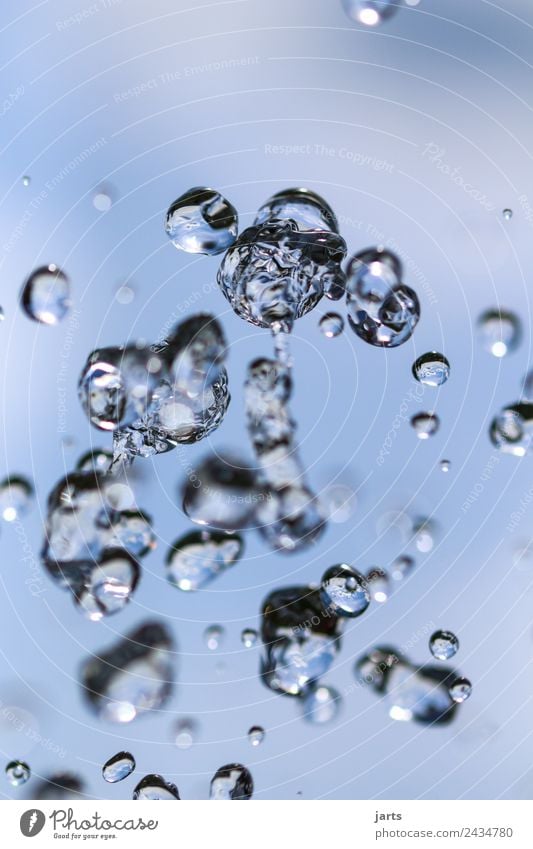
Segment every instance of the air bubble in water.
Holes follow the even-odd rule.
[[[502,358],[517,348],[521,340],[522,333],[521,322],[517,315],[510,311],[496,308],[487,310],[479,317],[477,324],[478,335],[484,348],[494,356],[498,358]]]
[[[121,781],[128,777],[135,769],[135,760],[129,752],[123,751],[112,756],[104,765],[102,769],[102,777],[109,783],[116,783]]]
[[[266,735],[264,729],[260,726],[252,726],[249,730],[247,735],[249,743],[254,747],[258,747],[264,740]]]
[[[502,215],[505,220],[509,220],[513,217],[513,213],[512,209],[508,208],[505,208],[502,213]]]
[[[247,628],[242,631],[241,636],[241,641],[245,648],[250,648],[257,644],[258,636],[258,632],[251,628]]]
[[[367,26],[377,26],[390,17],[396,12],[398,5],[398,0],[342,0],[344,9],[347,15],[353,20]]]
[[[531,451],[533,432],[533,403],[518,403],[501,410],[491,423],[489,433],[491,441],[501,452],[513,455],[517,457],[523,457]]]
[[[370,603],[371,597],[364,578],[349,566],[343,564],[330,567],[324,574],[321,583],[321,596],[324,604],[339,616],[355,618],[363,613]]]
[[[175,586],[184,591],[194,591],[206,586],[215,578],[237,562],[243,552],[243,541],[241,537],[235,534],[223,534],[205,530],[193,532],[182,537],[174,543],[167,556],[166,565],[166,572],[168,580]]]
[[[416,380],[425,385],[433,387],[437,387],[442,385],[448,380],[450,373],[450,366],[448,360],[444,355],[437,352],[429,352],[417,358],[412,367],[412,373]]]
[[[184,750],[191,748],[198,733],[198,726],[194,719],[188,717],[177,720],[174,731],[174,741],[177,748]]]
[[[204,634],[204,640],[208,649],[214,651],[219,648],[225,636],[225,632],[222,626],[217,624],[214,624],[205,629]]]
[[[29,276],[23,285],[21,293],[21,306],[28,317],[35,321],[52,326],[56,325],[64,319],[68,312],[71,305],[70,296],[70,283],[68,277],[55,265],[51,264],[37,269]]]
[[[34,494],[34,490],[32,484],[25,478],[17,476],[11,476],[4,479],[0,484],[0,516],[6,522],[12,522],[26,515],[30,508]]]
[[[457,637],[452,632],[443,630],[438,630],[430,636],[429,644],[430,650],[432,654],[436,659],[444,661],[451,659],[457,652],[459,648],[459,642]]]
[[[435,434],[438,430],[440,425],[440,421],[437,415],[432,412],[422,412],[412,416],[410,423],[414,430],[417,437],[421,440],[426,440]]]
[[[165,229],[175,247],[189,253],[213,255],[227,250],[236,241],[238,230],[238,215],[236,209],[218,192],[209,188],[197,187],[189,190],[173,202],[167,211]]]
[[[16,760],[8,763],[5,768],[6,777],[10,784],[16,787],[25,784],[29,779],[31,775],[31,771],[29,766],[25,762]]]
[[[326,724],[332,722],[337,716],[342,705],[342,701],[340,693],[331,687],[320,684],[310,688],[304,695],[302,704],[304,720],[314,724]]]
[[[415,562],[413,558],[407,555],[403,555],[396,558],[391,565],[391,572],[392,578],[396,581],[403,581],[411,572],[415,566]]]
[[[253,780],[251,774],[247,768],[240,764],[233,763],[220,767],[215,774],[211,781],[210,792],[210,800],[247,800],[251,798],[253,794]]]
[[[390,582],[389,577],[386,572],[376,567],[370,570],[366,576],[366,587],[372,599],[379,603],[384,603],[388,600],[390,593]]]
[[[319,322],[319,327],[323,335],[327,338],[334,338],[339,336],[342,332],[344,328],[344,319],[337,313],[330,312],[323,315]]]
[[[454,680],[450,686],[449,692],[453,701],[460,704],[467,700],[470,696],[472,692],[472,683],[467,679],[463,677]]]
[[[180,800],[178,788],[172,783],[165,780],[162,776],[155,774],[148,774],[137,785],[134,789],[132,798],[135,800],[145,800],[149,801],[158,800]]]

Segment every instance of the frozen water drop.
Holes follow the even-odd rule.
[[[237,562],[243,552],[243,541],[241,537],[235,534],[223,534],[205,530],[193,532],[182,537],[174,543],[167,556],[166,565],[166,572],[168,580],[175,586],[184,591],[194,591],[206,586],[215,578]]]
[[[192,747],[198,734],[198,726],[194,719],[190,717],[185,717],[178,720],[176,723],[174,731],[174,738],[175,744],[179,749],[186,750]]]
[[[531,451],[533,432],[533,403],[518,403],[501,410],[491,423],[489,431],[491,442],[502,452],[518,457],[523,457]]]
[[[100,212],[106,212],[110,210],[112,206],[112,198],[110,194],[106,191],[100,190],[93,195],[93,205],[96,210]]]
[[[472,692],[472,683],[467,679],[462,677],[454,680],[450,686],[449,692],[451,697],[455,703],[462,703],[468,699]]]
[[[438,430],[440,425],[440,421],[437,415],[431,412],[422,412],[414,415],[411,419],[411,424],[417,436],[420,440],[426,440],[435,434]]]
[[[437,387],[442,385],[448,380],[450,373],[450,366],[446,357],[438,352],[429,352],[417,358],[412,367],[412,372],[415,379],[426,386]]]
[[[430,636],[429,644],[430,650],[432,654],[436,659],[444,661],[451,659],[457,652],[459,648],[459,642],[456,636],[452,632],[443,630],[438,630]]]
[[[245,648],[250,648],[257,644],[258,636],[258,632],[251,628],[247,628],[242,631],[241,636],[241,642]]]
[[[502,358],[516,349],[521,341],[522,329],[520,320],[516,314],[510,311],[495,308],[487,310],[479,317],[477,324],[478,335],[484,348],[496,358]]]
[[[240,764],[233,763],[220,767],[215,774],[211,781],[210,792],[210,799],[215,800],[247,800],[251,798],[253,794],[253,779],[248,769]]]
[[[29,779],[31,775],[31,771],[29,766],[25,762],[16,760],[15,761],[11,761],[6,765],[5,770],[6,777],[10,784],[16,787],[25,784]]]
[[[367,609],[371,597],[363,577],[349,566],[343,564],[330,567],[324,574],[321,583],[321,596],[324,604],[337,615],[347,617],[356,617],[360,615]]]
[[[133,792],[133,800],[146,800],[150,801],[157,800],[180,800],[178,788],[172,783],[166,780],[162,776],[155,774],[149,774],[144,777],[136,786]]]
[[[340,693],[332,687],[321,685],[317,685],[311,688],[304,694],[302,706],[304,719],[310,723],[323,725],[332,722],[337,716],[342,705],[342,699]]]
[[[214,651],[218,649],[223,641],[225,636],[225,632],[222,626],[217,624],[213,624],[204,630],[204,640],[208,649]]]
[[[135,760],[129,752],[123,751],[112,756],[104,765],[102,769],[102,777],[109,783],[116,783],[121,781],[128,777],[135,769]]]
[[[396,558],[391,565],[391,572],[392,578],[396,581],[402,581],[411,573],[415,566],[415,562],[413,558],[407,555],[403,555]]]
[[[508,208],[505,208],[502,213],[502,215],[505,220],[509,220],[513,217],[513,213],[512,209]]]
[[[335,214],[326,201],[313,191],[303,188],[292,188],[283,190],[269,198],[260,208],[254,221],[254,226],[262,225],[277,220],[293,220],[300,230],[328,230],[338,233],[338,226]]]
[[[212,255],[221,253],[235,243],[238,231],[238,217],[236,209],[218,192],[209,188],[197,187],[191,189],[174,201],[167,211],[165,229],[175,247],[189,253],[196,253]]]
[[[344,328],[344,319],[337,313],[330,312],[323,315],[319,322],[319,327],[323,335],[327,338],[334,338],[339,336],[342,332]]]
[[[17,476],[11,476],[4,479],[0,484],[0,516],[6,522],[12,522],[19,519],[28,513],[34,496],[34,490],[32,485],[26,478]]]
[[[347,15],[353,20],[367,26],[377,26],[390,17],[396,12],[398,5],[398,0],[343,0],[343,6]]]
[[[390,595],[390,579],[386,572],[381,569],[374,567],[366,574],[366,587],[372,599],[379,603],[385,603],[388,599]]]
[[[252,726],[249,730],[247,735],[249,743],[254,747],[258,747],[264,740],[266,735],[264,729],[260,726]]]
[[[22,307],[27,316],[35,321],[52,326],[56,325],[64,319],[68,312],[71,305],[70,296],[70,283],[68,277],[54,264],[37,268],[27,279],[23,285],[21,293],[21,301]]]

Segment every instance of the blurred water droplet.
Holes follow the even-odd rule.
[[[337,616],[356,617],[362,614],[367,608],[370,602],[370,595],[367,588],[365,579],[348,565],[343,564],[330,567],[324,574],[321,581],[321,596],[325,605],[333,611]]]
[[[174,731],[174,738],[175,744],[179,749],[186,750],[192,747],[198,734],[198,726],[195,720],[190,717],[185,717],[178,720],[176,723]]]
[[[30,508],[34,495],[34,490],[32,485],[26,478],[17,476],[11,476],[4,479],[0,484],[0,516],[6,522],[12,522],[21,518],[27,514]]]
[[[135,787],[132,798],[135,800],[180,800],[179,791],[175,784],[165,780],[162,776],[155,774],[148,774]]]
[[[389,577],[387,573],[381,569],[374,567],[366,574],[366,587],[372,599],[379,603],[385,603],[389,598],[391,590]]]
[[[443,630],[438,630],[430,636],[429,645],[430,651],[435,658],[443,661],[451,659],[457,652],[459,648],[459,642],[456,636],[452,632]]]
[[[397,12],[398,0],[342,0],[344,9],[347,15],[353,20],[366,26],[377,26]]]
[[[446,357],[440,353],[432,351],[424,354],[416,359],[412,367],[412,373],[416,380],[425,385],[433,387],[437,387],[442,385],[448,380],[450,373],[450,366]]]
[[[222,626],[217,624],[214,624],[205,629],[204,634],[204,640],[209,650],[214,651],[218,649],[222,643],[225,637],[225,632]]]
[[[339,336],[342,332],[344,328],[344,319],[337,313],[330,312],[323,315],[319,322],[319,327],[323,335],[327,338],[334,338]]]
[[[338,226],[335,214],[325,200],[313,191],[303,188],[291,188],[280,191],[267,200],[259,209],[254,221],[254,226],[261,225],[277,220],[291,220],[295,222],[299,229],[303,231],[314,230],[329,230],[333,232],[338,232]]]
[[[468,699],[472,692],[472,686],[470,681],[465,678],[457,678],[450,686],[450,695],[454,702],[461,704]]]
[[[132,303],[135,297],[135,289],[131,285],[125,284],[121,284],[116,290],[115,295],[115,299],[119,304],[126,305]]]
[[[29,766],[25,762],[16,760],[8,763],[5,768],[6,777],[10,784],[16,787],[25,784],[29,779],[31,775],[31,771]]]
[[[31,177],[27,175],[24,175],[22,179],[22,183],[24,187],[28,187],[30,185],[31,181]]]
[[[112,206],[112,197],[105,191],[97,191],[93,196],[93,205],[96,210],[100,212],[106,212],[110,210]]]
[[[215,455],[210,455],[188,474],[188,478],[183,488],[183,510],[194,523],[224,531],[233,531],[245,528],[251,523],[261,494],[258,490],[254,472],[245,460],[235,454],[219,452]]]
[[[124,549],[111,549],[106,551],[98,563],[87,563],[86,575],[82,589],[78,593],[75,598],[76,603],[80,611],[91,621],[99,621],[104,617],[120,612],[130,602],[139,580],[140,570],[139,566],[135,559]]]
[[[440,425],[440,421],[437,415],[431,412],[422,412],[414,415],[411,419],[411,424],[417,436],[420,440],[426,440],[435,434],[438,430]]]
[[[518,571],[523,572],[527,572],[533,569],[533,539],[525,540],[517,544],[513,552],[513,562]]]
[[[522,329],[520,320],[516,314],[510,311],[496,308],[487,310],[478,318],[477,325],[478,336],[484,349],[497,358],[502,358],[516,349],[521,341]]]
[[[243,541],[241,537],[235,534],[224,534],[205,530],[193,532],[182,537],[174,543],[167,556],[166,563],[166,574],[169,581],[183,591],[194,591],[204,587],[230,567],[236,563],[243,551]]]
[[[241,636],[241,641],[245,648],[250,648],[257,644],[258,636],[258,632],[251,628],[247,628],[242,631]]]
[[[105,473],[109,471],[112,460],[112,453],[104,449],[90,449],[79,457],[76,467],[77,471],[85,472],[90,471]]]
[[[42,781],[34,792],[34,798],[41,800],[58,800],[62,801],[73,800],[81,801],[85,787],[82,779],[76,774],[69,772],[54,773]]]
[[[102,775],[105,781],[109,783],[116,783],[122,781],[134,771],[135,767],[135,761],[132,755],[128,752],[122,751],[112,756],[104,765],[102,769]]]
[[[440,470],[444,473],[448,473],[451,467],[451,464],[449,460],[444,459],[440,461],[439,466]]]
[[[264,740],[266,735],[264,729],[260,726],[252,726],[249,730],[247,735],[249,743],[254,747],[258,747]]]
[[[518,403],[501,410],[491,423],[489,430],[489,435],[492,443],[503,453],[510,454],[517,457],[523,457],[531,451],[533,435],[533,403]]]
[[[328,520],[337,523],[343,523],[349,520],[353,514],[357,504],[357,498],[356,494],[350,487],[340,484],[335,484],[328,487],[320,494],[319,499],[321,511]]]
[[[215,800],[247,800],[251,798],[253,794],[253,779],[248,769],[242,765],[234,763],[223,766],[218,769],[211,781],[210,792],[210,799]]]
[[[165,230],[175,247],[189,253],[213,255],[227,250],[236,241],[238,230],[238,219],[237,210],[218,192],[210,188],[196,187],[188,191],[172,203],[167,212],[165,226]]]
[[[434,521],[428,518],[418,517],[413,521],[413,538],[417,549],[422,553],[429,553],[433,548],[435,544],[437,531],[437,527]]]
[[[35,321],[52,326],[56,325],[64,319],[68,312],[71,305],[70,296],[70,283],[68,278],[56,265],[38,267],[24,282],[21,293],[21,306],[28,317]]]
[[[505,208],[502,213],[502,215],[505,220],[509,220],[513,217],[513,213],[512,209],[508,208]]]
[[[403,555],[396,558],[391,565],[391,572],[392,578],[396,581],[402,581],[409,575],[416,565],[414,560],[411,556]]]
[[[302,704],[303,710],[303,716],[305,720],[313,724],[326,724],[331,722],[337,717],[342,705],[342,699],[340,693],[332,687],[322,685],[318,685],[310,688],[304,695]]]

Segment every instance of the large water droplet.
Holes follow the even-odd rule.
[[[191,189],[174,201],[167,211],[165,229],[175,247],[189,253],[213,255],[226,250],[236,241],[238,230],[238,217],[236,209],[218,192],[209,188],[197,187]]]
[[[157,800],[180,800],[179,792],[176,785],[164,779],[161,775],[153,774],[148,774],[135,787],[132,798],[135,800],[146,800],[150,801]]]
[[[324,574],[321,583],[321,597],[324,604],[339,616],[354,618],[362,614],[367,608],[370,603],[370,595],[364,578],[349,566],[343,564],[330,567]]]
[[[134,771],[135,767],[135,761],[132,755],[128,752],[123,751],[115,754],[105,763],[102,769],[102,777],[109,783],[116,783],[122,781]]]
[[[377,26],[390,17],[395,13],[398,7],[398,0],[342,0],[344,9],[348,16],[353,20],[367,26]]]
[[[411,424],[417,436],[420,440],[426,440],[435,434],[438,430],[440,425],[440,421],[437,415],[432,412],[422,412],[412,416],[411,420]]]
[[[322,685],[318,685],[310,688],[304,695],[302,704],[304,720],[314,724],[326,724],[332,722],[337,716],[342,705],[342,699],[340,693],[332,687]]]
[[[215,774],[211,781],[210,792],[210,799],[215,800],[247,800],[251,798],[253,793],[253,780],[251,774],[247,768],[240,764],[233,763],[220,767]]]
[[[31,771],[29,766],[25,762],[16,760],[15,761],[11,761],[6,765],[5,770],[6,777],[10,784],[16,787],[25,784],[31,776]]]
[[[52,264],[37,269],[29,276],[23,285],[21,295],[21,303],[24,311],[29,318],[48,325],[56,325],[64,319],[68,312],[71,305],[70,296],[70,283],[68,277],[56,266]]]
[[[131,599],[139,580],[140,570],[138,563],[125,549],[111,549],[106,551],[99,562],[88,566],[89,572],[82,589],[76,597],[76,603],[85,616],[92,621],[98,621],[105,617],[121,611]]]
[[[353,514],[357,504],[357,496],[353,489],[347,486],[340,484],[333,484],[322,491],[319,497],[321,511],[328,520],[337,523],[343,523],[349,520]]]
[[[437,387],[442,385],[448,380],[450,373],[450,366],[448,360],[444,355],[437,352],[429,352],[417,358],[412,367],[412,373],[416,380],[425,385],[433,387]]]
[[[521,340],[522,334],[521,322],[517,315],[510,311],[496,308],[485,311],[479,318],[477,324],[478,334],[483,347],[495,357],[502,358],[517,348]]]
[[[491,423],[489,433],[491,441],[501,452],[513,455],[517,457],[523,457],[531,451],[533,432],[533,403],[518,403],[501,410]]]
[[[166,563],[166,572],[168,580],[180,589],[186,591],[198,590],[206,586],[220,574],[237,562],[243,552],[243,541],[241,537],[235,534],[225,534],[207,531],[197,531],[184,536],[175,542],[168,553]]]
[[[436,659],[444,661],[451,659],[457,652],[459,648],[459,642],[456,636],[452,632],[443,630],[438,630],[430,636],[429,645],[431,653]]]
[[[6,478],[0,483],[0,516],[6,522],[12,522],[26,515],[30,508],[34,494],[33,486],[26,478],[14,475]]]

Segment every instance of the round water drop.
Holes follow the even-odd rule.
[[[131,304],[135,297],[135,292],[134,288],[127,284],[121,284],[117,289],[115,293],[115,299],[118,303],[122,305],[126,305]]]
[[[339,336],[342,332],[344,328],[344,319],[338,313],[329,312],[322,316],[319,322],[319,327],[323,335],[327,338],[334,338]]]
[[[99,191],[93,195],[93,205],[96,210],[100,212],[108,212],[112,205],[112,199],[110,195],[105,191]]]
[[[235,763],[221,766],[215,774],[211,781],[210,790],[210,799],[215,800],[247,800],[251,798],[253,794],[253,779],[248,769],[240,764]]]
[[[424,354],[416,359],[412,367],[412,372],[415,379],[426,386],[437,387],[442,385],[448,380],[450,373],[450,366],[448,360],[443,354],[432,351]]]
[[[437,529],[435,522],[428,518],[419,517],[413,523],[413,536],[416,547],[421,553],[429,553],[434,547]]]
[[[390,17],[396,12],[398,4],[398,0],[343,0],[343,7],[348,16],[355,21],[368,26],[377,26]]]
[[[518,457],[523,457],[531,451],[533,432],[533,403],[519,403],[505,408],[499,412],[490,425],[489,434],[492,443],[502,452]]]
[[[174,733],[174,738],[175,744],[179,749],[186,750],[192,747],[193,744],[198,733],[198,726],[194,719],[185,716],[176,722]]]
[[[521,322],[517,315],[510,311],[495,308],[487,310],[479,317],[477,324],[478,335],[484,348],[497,358],[502,358],[517,348],[521,340],[522,333]]]
[[[440,470],[444,473],[448,473],[450,469],[451,465],[450,461],[445,459],[444,459],[440,461],[439,466]]]
[[[403,555],[396,558],[391,565],[391,574],[394,581],[401,581],[405,579],[415,567],[415,560],[411,557],[407,555]]]
[[[236,209],[218,192],[209,188],[197,187],[191,189],[174,201],[167,211],[165,230],[175,247],[186,252],[211,255],[218,254],[228,249],[236,241],[238,230],[238,217]]]
[[[430,637],[429,643],[429,647],[432,654],[436,659],[444,661],[451,659],[457,652],[459,648],[459,642],[457,637],[450,631],[438,630]]]
[[[24,516],[29,511],[34,494],[33,486],[27,479],[17,476],[11,476],[3,480],[0,484],[0,516],[6,522],[12,522]]]
[[[243,541],[240,535],[203,530],[190,533],[182,537],[174,543],[167,556],[166,565],[166,572],[168,580],[175,586],[184,591],[195,591],[204,587],[238,561],[243,551]]]
[[[348,565],[340,564],[331,567],[324,573],[321,583],[321,597],[325,605],[330,608],[336,615],[354,618],[362,614],[367,608],[370,602],[370,594],[367,588],[365,579]]]
[[[242,631],[241,636],[241,641],[245,648],[250,648],[257,644],[258,638],[258,632],[251,628],[247,628]]]
[[[372,599],[379,603],[383,603],[388,600],[390,593],[390,582],[389,577],[386,572],[374,566],[366,575],[366,585]]]
[[[56,265],[38,267],[27,279],[23,285],[21,293],[21,306],[28,317],[35,321],[52,326],[57,324],[64,319],[68,312],[71,304],[70,297],[70,283],[68,278]]]
[[[162,776],[155,774],[151,774],[145,776],[137,785],[134,790],[132,799],[137,800],[146,800],[150,801],[157,800],[180,800],[178,788],[173,784],[165,780]]]
[[[252,726],[249,730],[247,736],[250,743],[253,747],[257,747],[264,741],[266,734],[264,730],[261,726]]]
[[[109,783],[116,783],[128,777],[135,770],[135,761],[133,756],[128,752],[122,751],[111,757],[104,765],[102,769],[102,777]]]
[[[427,412],[422,412],[414,415],[411,419],[411,424],[417,436],[421,440],[426,440],[435,434],[438,430],[440,425],[440,421],[438,417],[435,413]]]
[[[509,208],[505,208],[502,213],[503,218],[506,220],[510,220],[513,216],[513,210]]]
[[[16,787],[25,784],[29,779],[31,775],[31,771],[29,766],[25,762],[16,760],[10,762],[6,765],[5,772],[7,779],[11,785]]]
[[[225,632],[222,626],[217,624],[213,624],[204,631],[204,640],[209,650],[214,651],[219,648],[225,636]]]
[[[303,715],[305,720],[314,724],[326,724],[332,722],[337,716],[342,705],[342,701],[340,693],[333,688],[323,685],[319,685],[312,688],[304,695],[303,702]]]
[[[261,225],[278,220],[291,220],[296,223],[298,229],[303,231],[312,230],[329,230],[338,234],[338,224],[335,214],[327,202],[315,192],[305,188],[289,188],[276,193],[261,206],[254,221],[254,226]]]
[[[22,179],[22,183],[24,187],[28,187],[30,185],[31,181],[31,177],[27,175],[24,175]]]
[[[462,677],[455,679],[448,690],[453,701],[460,704],[468,699],[472,692],[472,683],[467,679]]]

